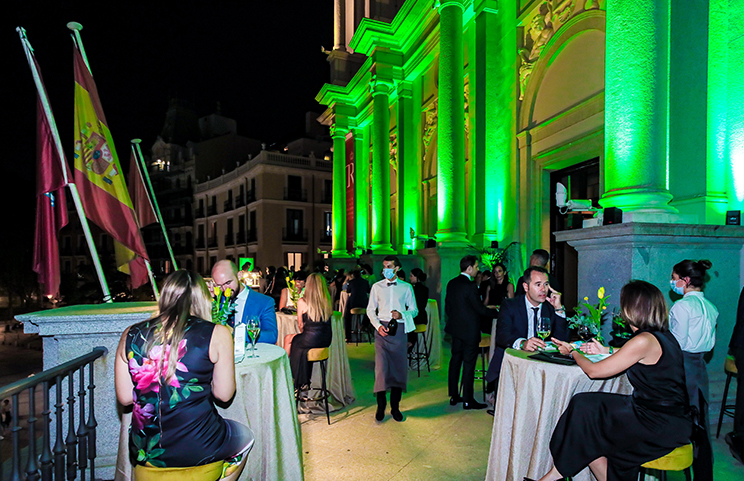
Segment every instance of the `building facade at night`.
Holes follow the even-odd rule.
[[[744,111],[731,101],[743,82],[734,72],[734,59],[744,52],[743,27],[734,21],[744,7],[714,0],[697,2],[610,0],[578,2],[571,0],[454,0],[398,2],[393,19],[372,16],[377,1],[336,0],[334,50],[330,52],[331,82],[323,86],[315,99],[328,108],[320,120],[331,127],[334,149],[333,258],[351,257],[371,248],[373,254],[414,253],[407,262],[422,265],[433,278],[429,287],[443,298],[443,285],[458,273],[457,262],[464,253],[481,251],[496,243],[518,250],[511,274],[516,280],[533,248],[550,249],[554,271],[565,287],[564,302],[572,309],[580,299],[604,284],[618,301],[620,287],[631,278],[647,279],[666,291],[672,266],[684,258],[711,258],[716,270],[707,289],[720,310],[719,343],[728,343],[736,304],[711,292],[717,284],[728,293],[743,284],[742,227],[724,226],[728,211],[744,211]],[[555,204],[556,184],[567,187],[569,198],[590,200],[597,211],[612,207],[622,209],[622,225],[589,226],[593,221],[589,212],[568,218]]]

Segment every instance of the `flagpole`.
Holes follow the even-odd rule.
[[[145,185],[147,193],[151,200],[159,223],[161,227],[166,245],[168,249],[172,262],[174,270],[178,270],[177,264],[175,258],[169,239],[165,225],[158,205],[153,187],[142,154],[141,149],[139,145],[141,141],[140,139],[134,139],[130,141],[133,145],[132,148],[135,155],[135,159],[138,163],[140,167],[139,170],[145,181]]]
[[[159,293],[151,267],[149,260],[145,259],[143,259],[145,263],[150,281],[152,286],[153,291],[156,301],[159,301]]]
[[[43,85],[35,63],[33,60],[33,50],[26,36],[25,29],[17,26],[16,30],[19,34],[32,74],[43,108],[46,117],[49,123],[53,138],[58,152],[64,179],[71,193],[73,200],[91,255],[92,260],[101,286],[104,302],[111,303],[112,299],[107,283],[90,230],[89,225],[85,216],[80,198],[75,184],[70,182],[67,175],[67,170],[65,162],[65,157],[55,120]]]

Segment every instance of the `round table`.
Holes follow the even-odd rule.
[[[218,406],[218,411],[223,418],[235,420],[249,426],[255,435],[255,443],[240,479],[245,481],[252,480],[304,479],[302,457],[300,428],[295,409],[294,392],[289,360],[284,350],[274,345],[259,343],[256,347],[257,358],[251,358],[249,348],[243,361],[236,365],[236,394],[232,401],[226,405]]]
[[[567,407],[573,395],[582,392],[596,391],[629,394],[634,390],[624,374],[607,380],[591,380],[577,365],[561,365],[527,358],[532,354],[507,348],[502,364],[494,415],[494,419],[486,479],[497,481],[521,481],[524,476],[539,480],[553,464],[549,448],[550,438],[561,415]],[[578,481],[594,479],[588,468],[571,479]]]
[[[277,310],[276,315],[277,327],[278,333],[276,345],[283,348],[285,335],[296,334],[300,332],[299,327],[297,314],[286,314]]]

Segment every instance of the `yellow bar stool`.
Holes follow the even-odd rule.
[[[688,444],[675,449],[670,453],[658,459],[644,463],[641,467],[641,475],[643,476],[647,469],[654,469],[660,471],[660,481],[666,481],[666,471],[684,471],[686,480],[691,481],[691,475],[690,468],[693,462],[693,448],[692,444]]]
[[[314,391],[318,391],[318,395],[312,397],[308,394],[307,396],[302,396],[299,390],[296,393],[296,405],[298,405],[300,401],[313,402],[323,401],[328,423],[330,425],[329,409],[328,400],[330,394],[327,388],[327,361],[329,357],[329,348],[315,348],[308,350],[307,358],[313,368],[311,363],[320,362],[322,379],[321,388],[312,388],[307,392]]]
[[[356,332],[356,345],[358,346],[361,336],[363,332],[367,334],[368,344],[372,342],[371,336],[368,330],[364,328],[364,319],[366,316],[366,309],[357,307],[350,310],[350,314],[352,315],[352,330],[351,328],[352,335]]]
[[[191,467],[178,467],[164,468],[136,465],[134,468],[134,481],[216,481],[221,479],[224,461],[220,460],[209,464]]]
[[[418,376],[420,378],[420,366],[422,361],[426,361],[428,373],[430,371],[430,347],[426,341],[426,336],[428,324],[416,324],[415,329],[413,332],[417,334],[416,350],[408,353],[409,366],[414,361],[416,361]],[[423,352],[420,350],[423,345]]]
[[[735,358],[729,355],[726,358],[724,365],[724,370],[727,376],[724,390],[721,405],[716,437],[719,437],[724,414],[733,417],[735,410],[735,404],[726,404],[730,384],[732,377],[737,378],[737,382],[741,382],[738,379],[738,371],[735,362]]]

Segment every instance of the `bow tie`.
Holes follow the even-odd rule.
[[[390,286],[397,285],[397,281],[393,282],[387,282],[387,286],[389,287]]]

